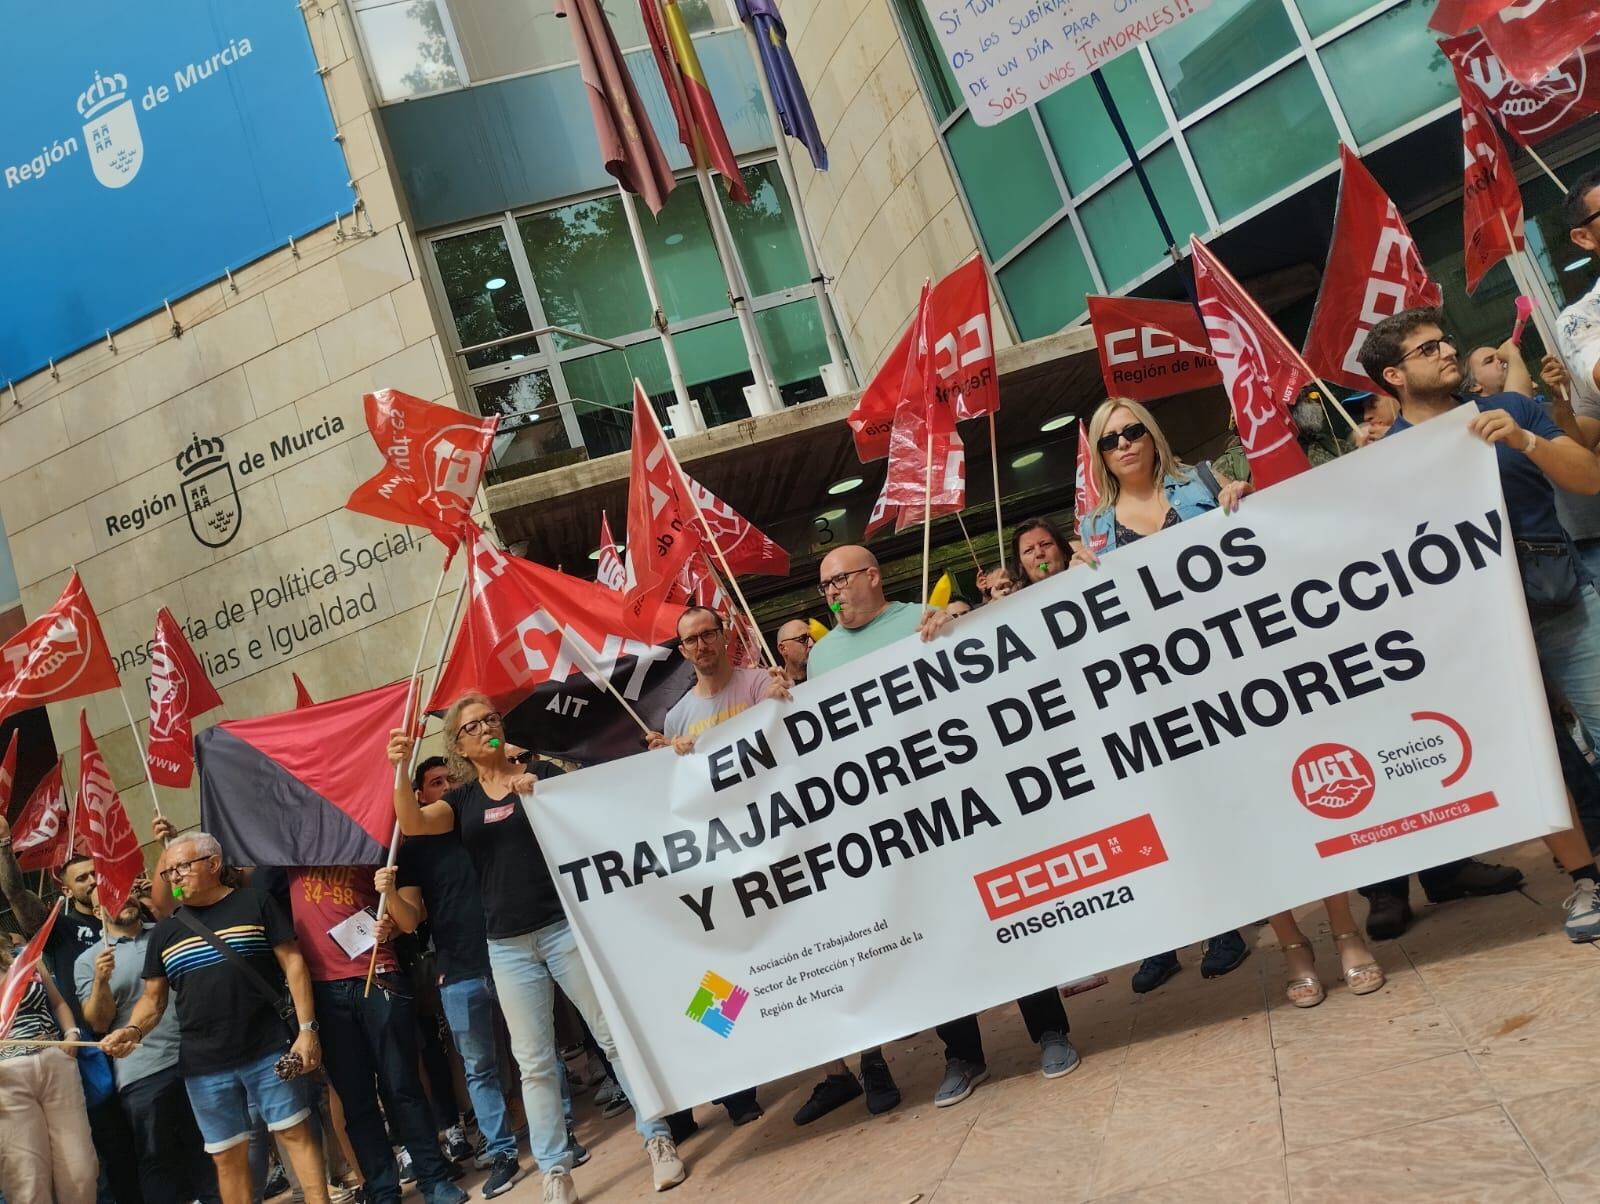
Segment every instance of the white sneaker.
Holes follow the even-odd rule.
[[[683,1182],[687,1176],[687,1171],[670,1136],[658,1135],[648,1139],[644,1145],[652,1165],[654,1188],[657,1192],[665,1191]]]
[[[544,1175],[543,1186],[542,1204],[578,1204],[579,1200],[578,1192],[569,1172],[563,1167],[556,1167]]]
[[[1592,879],[1583,879],[1576,882],[1573,893],[1564,901],[1566,912],[1565,930],[1570,940],[1575,943],[1588,943],[1600,938],[1600,884]]]

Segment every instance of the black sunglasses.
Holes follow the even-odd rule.
[[[1114,450],[1124,438],[1131,445],[1146,437],[1150,432],[1144,424],[1136,422],[1116,432],[1107,433],[1098,439],[1097,446],[1101,452],[1108,452]]]

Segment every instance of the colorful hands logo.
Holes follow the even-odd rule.
[[[748,999],[748,992],[734,985],[714,972],[706,971],[685,1015],[725,1038],[730,1036],[736,1021]]]

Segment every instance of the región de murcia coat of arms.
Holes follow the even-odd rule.
[[[219,548],[230,542],[237,533],[242,519],[241,503],[231,467],[225,455],[224,443],[221,437],[202,439],[196,434],[191,443],[176,457],[176,466],[181,475],[181,486],[192,533],[199,542],[208,547]]]
[[[121,72],[103,76],[97,71],[94,82],[77,100],[77,110],[84,121],[83,132],[96,179],[105,187],[115,189],[130,183],[139,171],[143,157],[143,146],[134,103],[126,96],[127,78]]]

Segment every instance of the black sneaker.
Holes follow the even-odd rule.
[[[863,1058],[861,1064],[861,1081],[865,1091],[867,1111],[873,1115],[879,1115],[896,1107],[901,1101],[901,1094],[891,1074],[885,1059],[880,1055],[872,1058]]]
[[[700,1127],[693,1117],[692,1110],[686,1110],[683,1112],[670,1114],[665,1118],[668,1124],[669,1132],[674,1145],[680,1144],[699,1131]]]
[[[613,1096],[603,1107],[601,1113],[602,1117],[607,1118],[613,1117],[631,1108],[631,1103],[626,1095],[619,1088]]]
[[[1176,952],[1168,952],[1146,958],[1132,977],[1131,986],[1135,993],[1147,993],[1155,990],[1177,973],[1181,969]]]
[[[1365,928],[1368,938],[1374,940],[1389,940],[1396,939],[1405,932],[1412,918],[1412,910],[1407,899],[1389,892],[1381,892],[1369,897],[1370,906]]]
[[[1209,979],[1223,976],[1238,968],[1249,955],[1249,946],[1236,929],[1210,939],[1204,946],[1201,968],[1203,978]]]
[[[496,1158],[482,1189],[482,1198],[491,1199],[510,1190],[520,1176],[521,1170],[517,1154],[507,1153]]]
[[[286,1192],[291,1188],[286,1171],[281,1163],[274,1163],[269,1172],[262,1193],[263,1199],[271,1199]]]
[[[450,1161],[459,1163],[472,1156],[474,1148],[467,1139],[464,1124],[459,1122],[451,1126],[444,1132],[444,1154]]]
[[[795,1125],[807,1125],[863,1094],[862,1085],[852,1074],[830,1074],[815,1087],[809,1099],[798,1109],[793,1118]]]
[[[746,1125],[764,1117],[764,1111],[752,1094],[733,1098],[723,1101],[731,1123],[736,1127]]]
[[[574,1168],[582,1166],[590,1160],[590,1152],[579,1142],[570,1126],[566,1129],[567,1143],[567,1153],[572,1159],[572,1164]]]
[[[1468,859],[1451,879],[1430,891],[1424,888],[1425,896],[1433,903],[1441,903],[1468,897],[1496,895],[1517,890],[1524,883],[1524,875],[1520,869]]]

